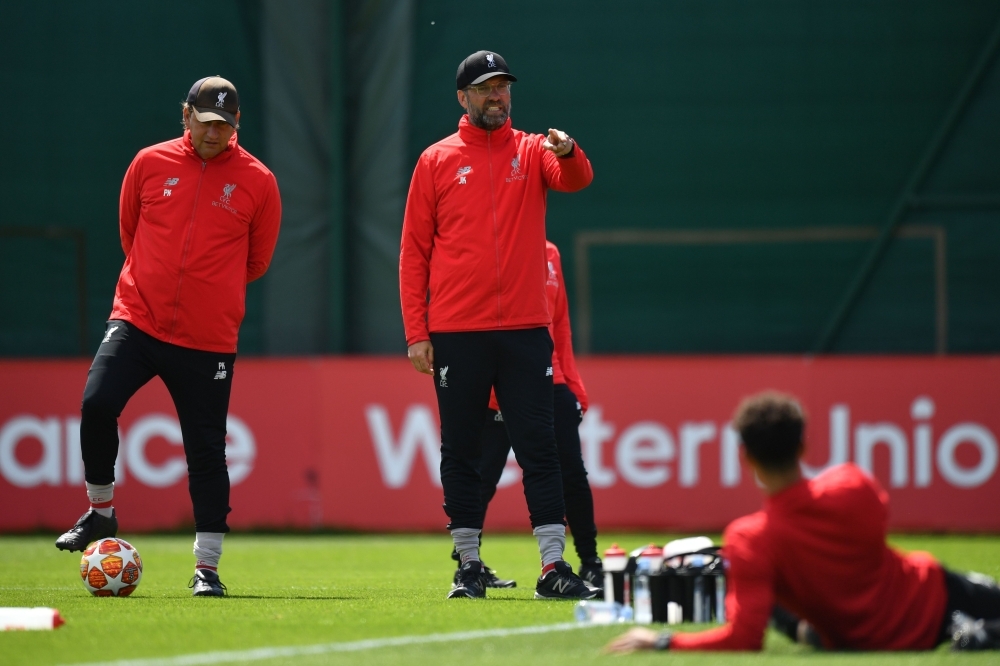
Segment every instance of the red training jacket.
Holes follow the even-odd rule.
[[[900,554],[886,545],[888,496],[879,484],[850,462],[830,469],[812,480],[800,482],[768,498],[763,511],[735,520],[725,530],[723,554],[727,562],[726,626],[701,632],[674,634],[670,649],[731,650],[759,650],[775,601],[813,625],[827,648],[858,650],[921,650],[935,647],[947,600],[943,571],[933,557],[925,553]]]
[[[572,338],[567,299],[559,251],[556,245],[546,240],[547,266],[546,292],[549,310],[552,320],[548,328],[554,344],[554,351],[552,356],[553,384],[567,384],[576,397],[585,412],[589,407],[586,391],[576,366],[572,343]],[[500,410],[494,392],[491,392],[489,408],[495,410]]]
[[[183,137],[142,149],[129,167],[122,186],[120,205],[120,235],[126,257],[117,286],[111,318],[128,321],[144,332],[161,341],[196,350],[235,353],[240,325],[244,316],[246,284],[262,276],[268,268],[278,236],[281,214],[280,196],[274,175],[259,161],[238,145],[235,133],[225,151],[205,162],[194,150],[187,130]]]
[[[429,332],[447,332],[533,328],[551,323],[546,300],[545,215],[547,190],[576,191],[588,186],[593,176],[590,162],[577,144],[570,157],[558,158],[542,147],[546,137],[511,129],[510,119],[499,129],[489,132],[473,126],[465,115],[460,119],[458,132],[429,147],[421,154],[413,174],[405,211],[400,254],[400,294],[407,345],[429,339]]]

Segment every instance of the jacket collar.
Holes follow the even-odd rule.
[[[237,139],[238,133],[234,132],[228,143],[227,147],[223,152],[209,160],[211,163],[220,163],[228,161],[237,151],[238,141]],[[201,157],[195,150],[191,141],[190,134],[190,130],[186,129],[182,138],[182,148],[185,154],[200,161],[203,161]]]
[[[464,114],[460,120],[458,132],[462,140],[468,144],[478,144],[485,145],[487,141],[488,135],[492,134],[493,139],[502,141],[506,141],[513,133],[511,121],[509,117],[501,127],[490,132],[472,125],[467,114]]]

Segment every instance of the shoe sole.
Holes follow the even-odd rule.
[[[448,600],[449,599],[463,598],[474,599],[486,598],[485,595],[478,597],[474,595],[469,593],[465,588],[454,588],[447,596]]]
[[[500,589],[508,589],[517,587],[516,581],[510,581],[503,584],[489,583],[485,586],[489,588]]]
[[[551,596],[540,593],[536,590],[534,597],[535,599],[554,600],[591,600],[599,597],[597,593],[587,596]]]

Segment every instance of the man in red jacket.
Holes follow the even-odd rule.
[[[415,168],[406,205],[400,255],[400,293],[409,356],[416,370],[433,376],[439,407],[442,443],[441,477],[450,532],[462,563],[459,583],[448,597],[485,597],[479,540],[483,519],[479,468],[484,411],[494,388],[521,469],[533,532],[538,539],[543,569],[535,590],[538,597],[592,598],[597,591],[577,577],[563,558],[565,530],[560,468],[553,427],[553,344],[547,328],[551,319],[546,299],[545,210],[547,190],[577,191],[592,182],[592,167],[580,147],[562,131],[551,129],[546,137],[512,129],[509,117],[513,76],[500,54],[480,50],[460,63],[456,77],[458,102],[466,110],[457,132],[424,150]]]
[[[980,574],[958,575],[943,568],[930,554],[917,552],[904,555],[886,545],[888,495],[876,482],[851,463],[835,466],[811,480],[802,479],[799,463],[803,450],[804,417],[797,402],[788,396],[768,392],[743,401],[733,421],[742,439],[742,453],[768,495],[764,510],[732,522],[725,531],[723,554],[727,569],[726,626],[696,633],[659,633],[636,628],[613,641],[606,650],[616,653],[642,649],[700,650],[759,650],[775,602],[809,623],[825,648],[848,650],[926,650],[953,636],[959,648],[983,648],[1000,646],[1000,591],[995,582]]]
[[[119,446],[117,420],[130,397],[156,375],[163,380],[177,408],[187,462],[196,529],[194,596],[219,596],[225,593],[217,572],[229,506],[229,480],[225,456],[226,421],[240,324],[244,316],[246,284],[264,274],[270,262],[280,226],[281,206],[276,180],[263,164],[238,145],[239,99],[235,86],[221,77],[207,77],[194,83],[183,106],[184,136],[140,150],[126,173],[120,197],[120,232],[125,258],[106,332],[89,372],[83,399],[80,437],[90,509],[55,543],[60,550],[81,551],[93,540],[116,535],[118,524],[113,506],[114,468]]]

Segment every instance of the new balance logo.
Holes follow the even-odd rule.
[[[218,370],[215,374],[214,378],[215,380],[226,379],[227,375],[227,371],[225,367],[225,363],[221,362],[218,365]]]
[[[547,368],[545,375],[547,377],[554,376],[553,366],[552,368],[551,366]]]
[[[560,578],[552,582],[554,583],[552,586],[554,591],[560,594],[565,594],[574,584],[572,580],[565,578]]]
[[[102,344],[110,341],[111,335],[120,327],[114,326],[108,330],[106,334],[102,340]]]
[[[450,366],[443,366],[439,371],[439,386],[443,388],[448,388],[447,378],[447,374]]]
[[[168,178],[164,183],[165,186],[173,186],[178,184],[179,182],[179,178]]]

